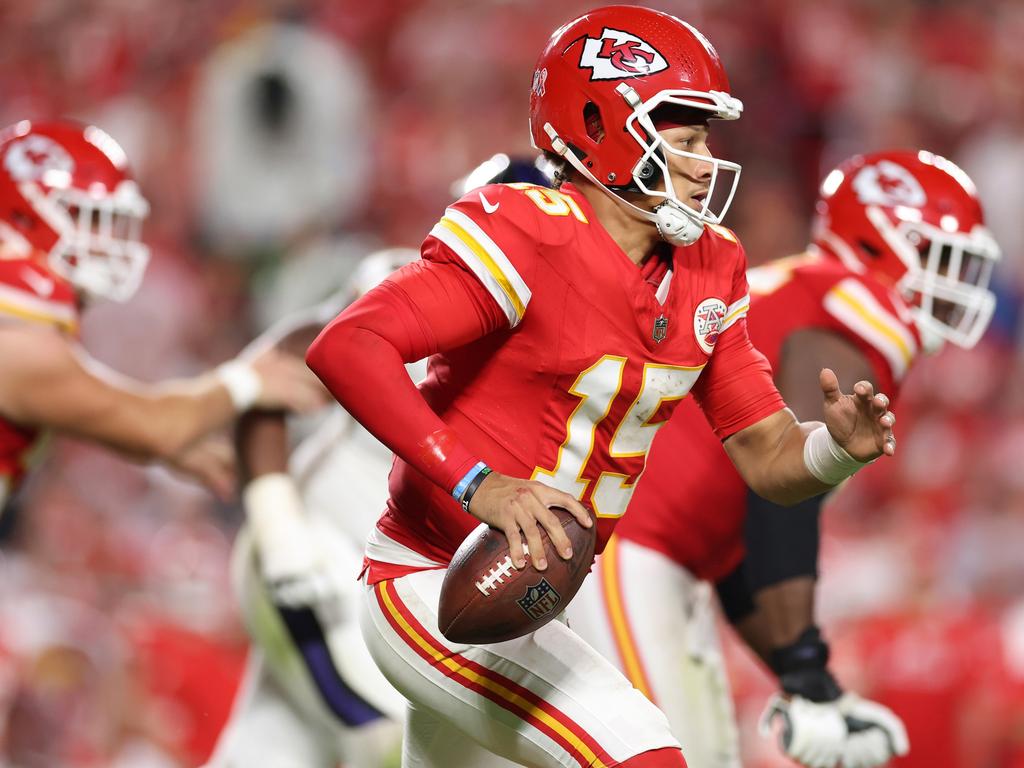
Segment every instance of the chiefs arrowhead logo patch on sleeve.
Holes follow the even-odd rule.
[[[695,337],[701,349],[706,353],[711,354],[719,336],[722,331],[727,309],[725,302],[717,298],[707,298],[699,303],[695,311],[693,324]]]
[[[668,68],[666,60],[652,45],[630,33],[605,27],[600,39],[587,38],[584,44],[579,67],[592,69],[591,80],[610,80],[649,75]]]

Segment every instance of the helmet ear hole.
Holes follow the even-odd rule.
[[[858,246],[865,255],[873,259],[878,259],[881,255],[880,250],[865,240],[858,240]]]
[[[23,212],[15,210],[11,214],[11,220],[15,223],[18,228],[25,230],[30,230],[35,228],[37,223],[36,220]]]
[[[586,130],[588,137],[596,144],[601,143],[605,137],[605,130],[599,107],[593,101],[588,101],[584,106],[583,111],[583,117]]]

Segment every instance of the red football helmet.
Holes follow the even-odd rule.
[[[98,128],[69,122],[41,123],[23,121],[0,131],[0,258],[32,258],[85,294],[125,301],[136,291],[149,258],[149,249],[140,242],[141,225],[150,209],[128,172],[125,153],[113,138]]]
[[[720,224],[732,200],[740,174],[740,165],[671,147],[662,140],[651,118],[652,111],[667,104],[707,111],[709,118],[737,119],[743,104],[729,94],[729,83],[719,57],[709,41],[694,27],[671,15],[641,7],[611,6],[596,9],[556,30],[537,63],[533,77],[530,118],[532,139],[537,147],[560,155],[586,178],[645,219],[655,222],[664,238],[678,244],[689,245],[701,235],[705,223]],[[690,208],[676,197],[669,172],[666,153],[712,163],[710,187],[700,211]],[[665,200],[651,211],[635,207],[615,192],[636,191]],[[732,185],[726,195],[718,179],[720,170],[732,171]],[[713,198],[720,203],[717,211],[710,210]]]
[[[973,182],[964,171],[950,161],[926,151],[890,151],[852,157],[825,176],[817,205],[813,239],[816,246],[836,257],[856,272],[869,273],[897,289],[909,304],[927,347],[935,347],[944,339],[967,349],[975,345],[988,326],[995,306],[995,296],[988,288],[994,264],[1001,256],[1000,248],[987,228]]]

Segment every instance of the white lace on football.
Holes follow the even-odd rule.
[[[133,181],[123,181],[112,194],[95,195],[73,188],[55,189],[46,194],[33,183],[21,184],[21,191],[41,216],[59,235],[59,240],[50,251],[49,262],[52,269],[79,289],[92,296],[121,301],[127,301],[138,289],[150,255],[148,247],[141,242],[141,226],[149,211],[149,205]]]
[[[480,581],[474,582],[477,589],[485,596],[489,596],[491,591],[498,585],[504,582],[505,579],[511,576],[515,569],[513,565],[511,555],[508,555],[485,574]],[[523,548],[524,554],[529,555],[528,547],[524,543]]]
[[[869,205],[866,214],[889,245],[907,266],[907,272],[897,285],[910,306],[916,322],[925,337],[934,336],[967,349],[976,345],[990,323],[996,303],[995,294],[988,288],[995,263],[1001,258],[1001,250],[993,237],[985,227],[978,225],[969,233],[950,231],[916,219],[913,209],[906,212],[906,218],[895,227],[881,209]]]

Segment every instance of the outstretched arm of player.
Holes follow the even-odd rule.
[[[283,407],[307,411],[323,402],[322,390],[299,362],[270,349],[249,360],[236,360],[215,371],[192,379],[148,385],[121,376],[92,360],[73,341],[55,329],[19,324],[0,325],[0,356],[5,362],[0,369],[0,413],[15,423],[38,428],[48,428],[100,443],[137,459],[162,459],[172,463],[196,441],[228,423],[241,411],[251,407]]]
[[[800,422],[788,408],[765,408],[780,401],[766,362],[747,337],[745,321],[740,321],[721,334],[714,355],[693,391],[716,433],[723,438],[726,451],[748,486],[765,499],[781,504],[790,504],[827,491],[873,459],[895,452],[894,416],[888,409],[889,397],[875,391],[869,381],[857,381],[851,394],[844,394],[832,369],[821,369],[817,378],[824,404],[824,422]],[[766,410],[769,415],[752,419]]]
[[[307,353],[307,363],[339,401],[367,429],[404,460],[450,494],[482,462],[434,412],[404,371],[404,364],[466,344],[509,326],[507,317],[473,275],[453,262],[423,260],[410,264],[351,305],[322,332]],[[560,553],[571,552],[569,541],[550,506],[561,506],[571,510],[584,525],[591,525],[589,514],[573,497],[536,482],[493,473],[483,479],[468,511],[480,520],[507,533],[514,562],[524,564],[521,535],[525,535],[536,567],[542,568],[539,525],[543,526]]]

